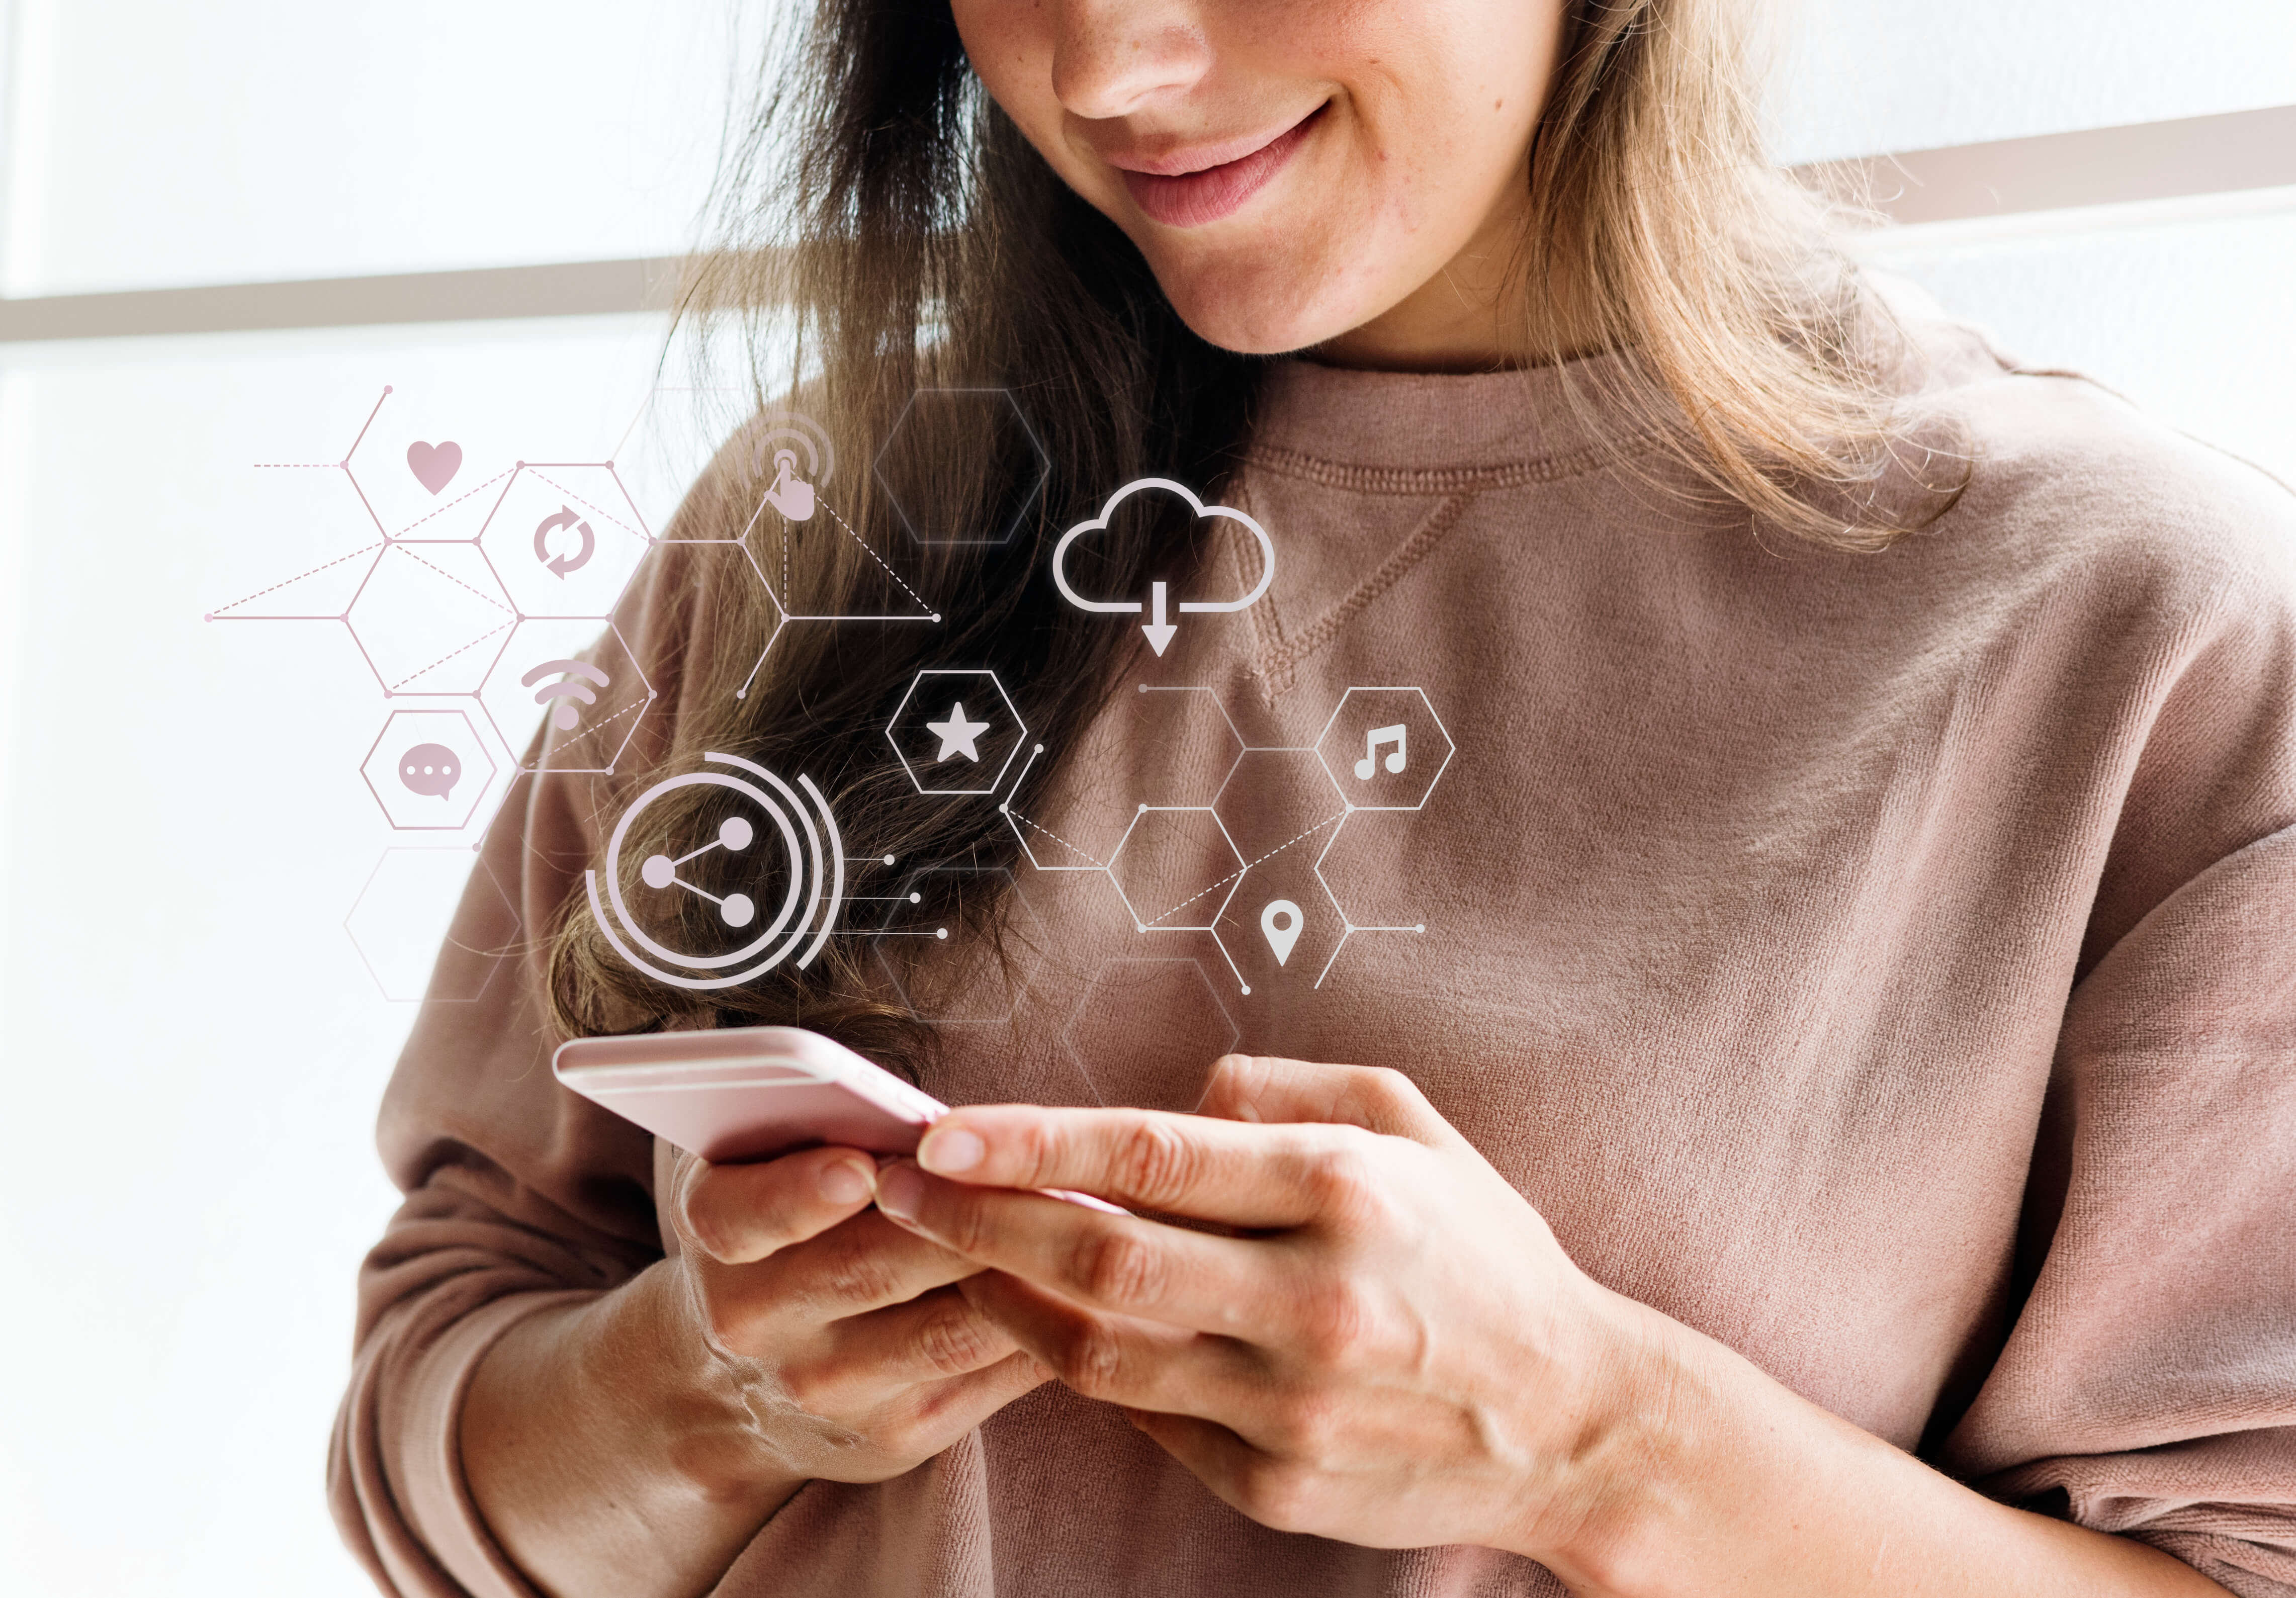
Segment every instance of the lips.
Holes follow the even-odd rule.
[[[1324,108],[1320,108],[1265,143],[1236,158],[1183,173],[1160,174],[1119,166],[1126,186],[1136,204],[1152,220],[1168,226],[1193,228],[1234,213],[1278,172],[1319,120]]]

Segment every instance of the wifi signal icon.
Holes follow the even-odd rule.
[[[563,680],[542,685],[534,695],[537,704],[555,704],[550,718],[561,731],[573,731],[580,722],[580,707],[596,703],[597,694],[591,684],[602,688],[611,685],[609,675],[594,665],[572,658],[545,662],[529,670],[520,679],[522,685],[530,687],[553,674],[563,674]]]

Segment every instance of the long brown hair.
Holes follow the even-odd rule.
[[[860,537],[783,546],[818,612],[862,611],[885,578],[868,545],[909,556],[944,620],[936,627],[775,626],[764,596],[736,584],[711,595],[712,660],[745,664],[773,643],[758,679],[737,697],[734,675],[691,687],[661,768],[691,769],[709,749],[812,772],[857,848],[978,869],[921,879],[928,914],[975,932],[998,926],[996,869],[1012,866],[1019,847],[989,803],[920,795],[886,752],[882,729],[916,671],[942,665],[995,669],[1053,763],[1078,742],[1138,635],[1060,604],[1046,570],[1048,544],[1116,485],[1151,471],[1214,488],[1245,437],[1260,362],[1208,345],[1182,324],[1126,236],[1061,183],[972,77],[946,0],[821,0],[770,46],[757,112],[726,155],[718,193],[718,248],[688,289],[688,317],[742,324],[755,402],[767,407],[802,384],[807,412],[873,471],[840,473],[837,507]],[[1744,0],[1577,0],[1531,160],[1532,217],[1521,269],[1572,287],[1605,342],[1636,352],[1632,390],[1599,397],[1640,412],[1674,457],[1766,525],[1848,548],[1874,547],[1939,508],[1893,512],[1872,492],[1906,447],[1886,322],[1831,248],[1815,209],[1761,159],[1746,63]],[[835,938],[809,973],[781,968],[745,988],[701,996],[657,987],[620,963],[578,903],[556,930],[551,965],[554,1020],[568,1034],[649,1026],[800,1020],[897,1060],[914,1059],[931,1034],[886,996],[863,938]],[[895,425],[919,390],[1002,389],[1027,420],[988,449],[955,449],[928,428]],[[1103,592],[1140,592],[1151,573],[1194,558],[1185,529],[1131,527],[1102,545]],[[695,787],[647,810],[644,824],[662,845],[713,825],[710,789]],[[694,495],[688,519],[746,514],[749,492]],[[1006,537],[998,542],[915,544],[917,521]],[[738,529],[687,526],[685,537],[733,537]],[[721,473],[750,470],[738,449],[720,460]]]

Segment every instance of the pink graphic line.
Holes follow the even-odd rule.
[[[1344,810],[1324,819],[1293,839],[1277,846],[1236,871],[1229,873],[1205,889],[1145,923],[1152,927],[1244,874],[1250,869],[1308,838],[1333,823],[1344,819],[1348,813]]]
[[[462,495],[411,522],[397,537],[402,539],[415,528],[426,521],[444,513],[471,497],[483,491],[488,488],[511,475],[509,468],[504,470],[474,486]],[[472,542],[466,538],[430,542]]]
[[[624,522],[619,518],[551,478],[529,463],[527,467],[535,476],[569,499],[581,504],[592,513],[610,521],[645,543],[651,542],[644,532]]]
[[[824,503],[823,507],[838,524],[922,610],[930,612],[933,608],[912,589],[855,529],[850,527],[834,510]],[[936,613],[931,618],[937,622],[939,619]]]
[[[342,468],[347,479],[350,484],[378,532],[387,540],[392,537],[360,486],[356,473],[351,471],[346,460]]]
[[[1011,808],[1008,804],[1005,809],[1007,815],[1052,839],[1056,842],[1076,853],[1100,870],[1110,869],[1088,852],[1062,838],[1041,824]],[[1174,912],[1167,911],[1167,915]]]
[[[346,450],[341,464],[347,469],[350,459],[363,440],[386,399],[393,391],[392,386],[386,384],[383,389],[368,417],[362,426],[349,448]]]
[[[359,557],[384,546],[380,543],[367,545],[358,550],[282,581],[240,600],[217,608],[206,619],[283,619],[306,618],[227,618],[222,612],[234,609],[337,565]]]
[[[402,546],[400,553],[449,581],[464,589],[488,604],[515,615],[514,610],[488,596],[458,578],[424,559],[412,550]]]
[[[471,649],[477,647],[493,636],[517,625],[514,620],[501,624],[422,668],[395,684],[386,684],[386,694],[394,694],[406,685]],[[368,661],[373,668],[372,656]],[[365,652],[362,643],[362,654]]]

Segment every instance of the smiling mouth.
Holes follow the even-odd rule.
[[[1119,167],[1125,185],[1136,203],[1151,220],[1172,227],[1193,227],[1214,222],[1236,211],[1276,174],[1318,122],[1329,104],[1328,101],[1273,139],[1240,157],[1185,173],[1160,174]]]

